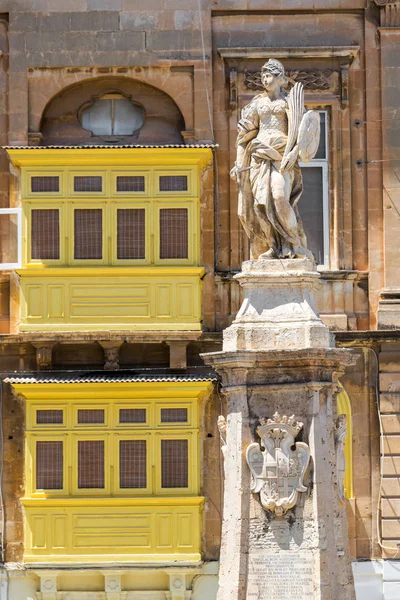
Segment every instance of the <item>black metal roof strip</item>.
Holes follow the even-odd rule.
[[[144,375],[140,376],[134,375],[125,375],[114,373],[109,373],[102,375],[95,375],[83,374],[79,377],[72,373],[69,377],[64,374],[44,373],[32,374],[22,376],[12,376],[6,377],[3,382],[13,384],[39,384],[43,383],[54,384],[97,383],[112,384],[119,383],[144,383],[149,382],[172,383],[205,382],[213,382],[217,381],[215,374],[201,376],[197,375],[173,375],[169,376],[161,375]]]
[[[82,145],[78,146],[60,145],[36,146],[2,146],[3,149],[8,150],[52,150],[65,149],[82,150],[105,149],[113,150],[124,149],[155,149],[169,148],[186,149],[201,148],[210,149],[219,148],[218,144],[210,143],[212,144],[176,144],[134,145],[120,145],[116,146],[110,145]]]

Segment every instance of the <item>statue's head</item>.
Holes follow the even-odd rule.
[[[275,89],[283,87],[286,83],[285,71],[284,67],[281,62],[275,59],[269,59],[267,63],[265,63],[261,69],[261,81],[264,88],[268,91],[274,91]]]

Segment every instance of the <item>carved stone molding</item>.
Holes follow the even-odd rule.
[[[375,5],[380,8],[380,23],[381,27],[400,27],[400,0],[374,0]]]
[[[50,370],[52,367],[52,353],[54,345],[53,343],[36,343],[32,345],[36,348],[36,356],[37,366],[39,370]]]
[[[256,430],[261,439],[261,443],[253,443],[248,446],[246,454],[246,459],[252,474],[251,491],[255,494],[259,494],[261,504],[265,510],[269,511],[276,517],[282,517],[288,510],[296,505],[299,493],[308,491],[303,481],[310,459],[310,450],[308,445],[303,442],[294,443],[295,438],[303,427],[303,423],[295,421],[294,415],[289,417],[275,413],[272,419],[260,419],[260,425]]]
[[[335,84],[333,77],[334,70],[327,70],[323,71],[315,69],[310,70],[292,70],[286,71],[286,75],[290,84],[291,83],[301,82],[306,90],[310,90],[314,91],[319,90],[330,90]],[[246,88],[254,90],[263,89],[261,81],[261,71],[253,72],[247,71],[245,77],[244,84]]]

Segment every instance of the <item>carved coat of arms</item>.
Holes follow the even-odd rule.
[[[257,432],[261,439],[261,444],[255,442],[248,446],[246,456],[247,462],[252,474],[251,491],[255,494],[259,494],[261,504],[265,510],[272,512],[276,517],[280,517],[296,504],[299,492],[305,492],[308,488],[304,485],[303,480],[310,458],[310,448],[305,442],[293,442],[304,424],[296,421],[294,417],[281,416],[276,412],[271,420],[261,419]]]

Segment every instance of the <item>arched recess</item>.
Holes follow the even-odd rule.
[[[118,144],[183,144],[182,132],[185,128],[184,117],[173,99],[164,92],[148,84],[129,78],[108,76],[103,78],[86,80],[71,86],[63,90],[50,100],[44,109],[41,120],[40,130],[43,145],[95,145],[107,143]],[[108,139],[103,136],[97,136],[82,127],[80,119],[83,107],[91,105],[99,98],[110,92],[119,94],[142,106],[145,112],[145,121],[139,132],[132,135],[122,136],[118,139]]]
[[[347,419],[347,433],[344,446],[344,450],[346,466],[345,471],[344,484],[345,494],[346,498],[353,498],[353,476],[352,453],[352,416],[351,403],[348,395],[343,386],[339,382],[339,392],[337,395],[337,415],[345,414]]]

